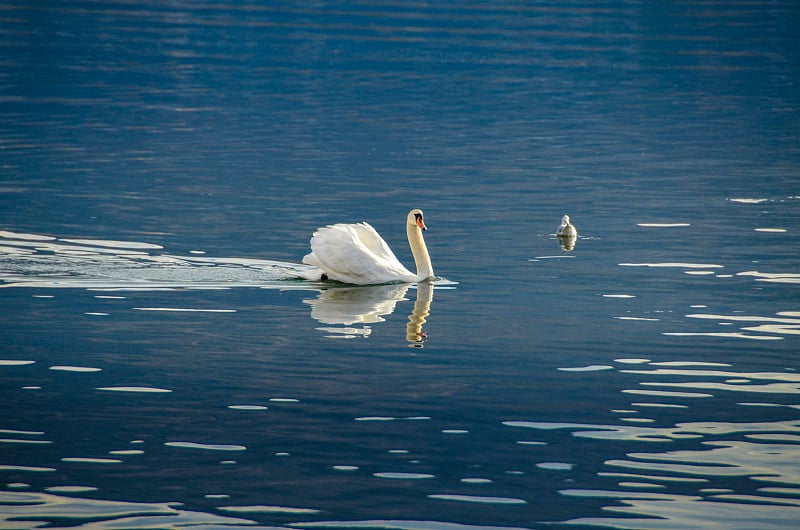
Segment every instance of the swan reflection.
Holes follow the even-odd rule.
[[[321,323],[327,325],[317,329],[330,333],[330,337],[352,338],[369,336],[372,331],[370,324],[386,321],[384,317],[393,313],[398,302],[408,300],[406,294],[411,284],[389,284],[391,285],[330,287],[321,291],[317,299],[307,299],[302,301],[311,306],[311,317]],[[417,286],[417,297],[406,328],[406,337],[411,347],[422,347],[426,337],[422,327],[430,312],[434,286],[429,282],[420,282]]]
[[[434,285],[429,282],[420,282],[417,288],[417,297],[411,314],[409,315],[406,333],[406,337],[410,347],[422,348],[427,337],[423,330],[423,326],[430,313],[430,308],[433,296]]]

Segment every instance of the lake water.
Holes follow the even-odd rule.
[[[0,526],[100,528],[377,528],[423,530],[496,528],[793,529],[800,514],[800,5],[793,1],[672,3],[650,2],[388,2],[13,2],[0,11]],[[425,209],[428,246],[438,278],[433,284],[348,287],[291,280],[291,264],[299,262],[316,227],[337,222],[370,221],[407,265],[412,265],[402,223],[414,206]],[[580,235],[568,251],[553,235],[563,213],[571,215]]]

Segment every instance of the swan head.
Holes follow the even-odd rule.
[[[424,218],[423,213],[421,209],[414,209],[409,212],[407,219],[407,225],[415,226],[424,231],[427,229],[424,222]]]
[[[567,214],[563,215],[561,222],[562,225],[569,225],[570,223],[570,219],[569,215],[565,215]]]

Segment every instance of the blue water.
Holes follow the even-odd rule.
[[[780,1],[735,3],[373,3],[11,2],[0,8],[0,518],[7,528],[328,527],[450,530],[454,528],[793,528],[800,515],[800,342],[800,6]],[[291,279],[315,228],[331,223],[369,221],[409,267],[413,265],[402,224],[413,207],[424,208],[427,243],[438,278],[431,284],[346,288]],[[553,234],[565,212],[572,217],[580,236],[567,250]]]

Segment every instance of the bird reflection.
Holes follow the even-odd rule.
[[[368,337],[373,330],[369,325],[384,321],[384,317],[393,313],[398,302],[407,300],[406,295],[410,284],[389,284],[391,285],[330,287],[322,291],[316,299],[307,299],[302,301],[311,306],[311,317],[321,323],[327,325],[317,329],[329,333],[331,337],[349,338]],[[433,295],[433,284],[429,282],[420,282],[417,287],[417,297],[406,328],[406,337],[410,347],[422,347],[426,339],[423,326],[429,314]]]
[[[561,247],[565,251],[572,251],[576,245],[577,239],[577,235],[569,236],[564,236],[558,235],[557,239]]]

